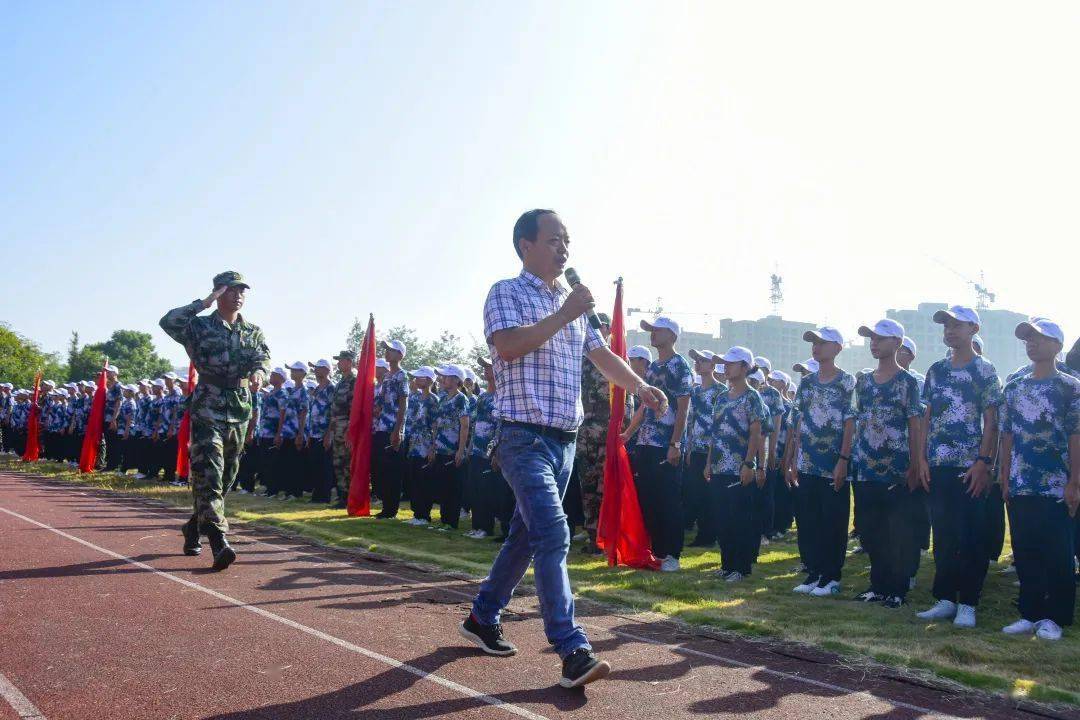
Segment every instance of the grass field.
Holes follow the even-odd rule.
[[[719,581],[713,574],[720,564],[717,551],[688,548],[684,555],[682,572],[665,574],[607,567],[604,560],[581,555],[576,541],[570,555],[570,575],[578,595],[637,610],[657,612],[683,621],[755,637],[772,637],[808,643],[857,659],[868,658],[898,667],[927,671],[970,687],[1047,702],[1080,703],[1080,629],[1067,629],[1065,638],[1056,643],[1004,636],[999,628],[1016,619],[1014,575],[1001,575],[1002,565],[992,563],[975,630],[959,630],[950,623],[920,622],[914,613],[931,605],[932,558],[923,557],[916,588],[908,595],[909,605],[896,611],[852,602],[849,598],[869,585],[866,555],[850,555],[845,568],[844,593],[837,599],[819,599],[794,595],[790,589],[802,579],[793,571],[799,557],[793,535],[764,549],[752,577],[734,586]],[[281,501],[234,493],[227,500],[229,518],[280,527],[331,545],[365,548],[386,555],[483,576],[498,549],[495,541],[464,538],[467,521],[457,534],[404,525],[400,520],[411,517],[405,504],[399,521],[347,517],[344,511],[298,501]],[[0,456],[0,469],[29,471],[75,483],[139,494],[183,506],[191,505],[189,490],[110,474],[81,476],[64,466],[42,462],[29,467],[8,456]]]

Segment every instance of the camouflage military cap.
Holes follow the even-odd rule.
[[[611,324],[609,315],[603,312],[596,313],[598,318],[602,324],[610,326]]]
[[[215,276],[212,281],[214,288],[224,285],[228,287],[240,286],[246,288],[250,288],[250,285],[247,284],[242,274],[236,271],[225,271]]]
[[[353,351],[347,349],[342,351],[333,357],[334,360],[347,360],[356,361],[356,353]]]

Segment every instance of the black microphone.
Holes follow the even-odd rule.
[[[581,281],[575,269],[571,268],[566,268],[564,272],[565,277],[571,288],[581,283]],[[587,319],[592,328],[598,330],[602,327],[602,322],[594,310],[589,310],[586,314]]]

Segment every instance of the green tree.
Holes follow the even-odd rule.
[[[36,372],[42,369],[44,379],[59,380],[66,376],[66,368],[55,354],[44,352],[37,344],[14,331],[6,323],[0,323],[0,379],[12,383],[18,387],[31,387]]]
[[[406,346],[406,356],[403,364],[406,368],[413,369],[423,365],[436,366],[445,363],[467,364],[471,367],[476,365],[476,358],[487,355],[487,347],[474,343],[473,347],[466,351],[463,339],[449,330],[444,330],[435,340],[423,340],[415,330],[407,326],[399,325],[382,332],[376,326],[376,343],[388,339],[400,340]],[[358,353],[366,334],[367,323],[357,318],[346,335],[346,347]],[[383,349],[377,346],[378,357],[382,357]]]
[[[131,330],[115,330],[108,341],[87,345],[77,349],[69,361],[69,374],[72,379],[91,379],[100,371],[105,358],[118,367],[120,380],[124,382],[133,382],[143,378],[154,378],[172,369],[171,363],[157,354],[149,333]]]

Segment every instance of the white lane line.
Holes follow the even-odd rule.
[[[605,632],[614,636],[667,649],[671,652],[699,657],[738,668],[759,672],[803,684],[844,694],[865,702],[870,701],[881,702],[943,720],[965,720],[957,716],[941,713],[927,708],[882,696],[876,695],[869,691],[856,689],[738,660],[720,655],[597,625],[583,622],[579,618],[579,623],[587,630]],[[356,565],[329,558],[317,553],[287,547],[248,537],[249,541],[284,553],[318,560],[321,566],[330,565],[350,569],[357,569]],[[363,571],[399,580],[408,585],[425,585],[416,579],[377,569],[364,567]],[[443,592],[471,601],[474,596],[451,588],[443,588]],[[147,508],[148,512],[169,517],[176,517],[175,513],[159,508]],[[349,582],[357,585],[361,583]]]
[[[543,716],[466,686],[308,626],[302,624],[177,576],[97,545],[11,510],[0,507],[0,511],[101,553],[134,566],[206,594],[267,619],[274,621],[391,667],[402,670],[455,692],[512,714],[532,720],[549,720]],[[36,710],[14,687],[9,687],[31,709]],[[22,717],[44,717],[39,715],[23,715]]]
[[[37,708],[0,672],[0,695],[14,710],[20,718],[46,720],[45,715]]]

